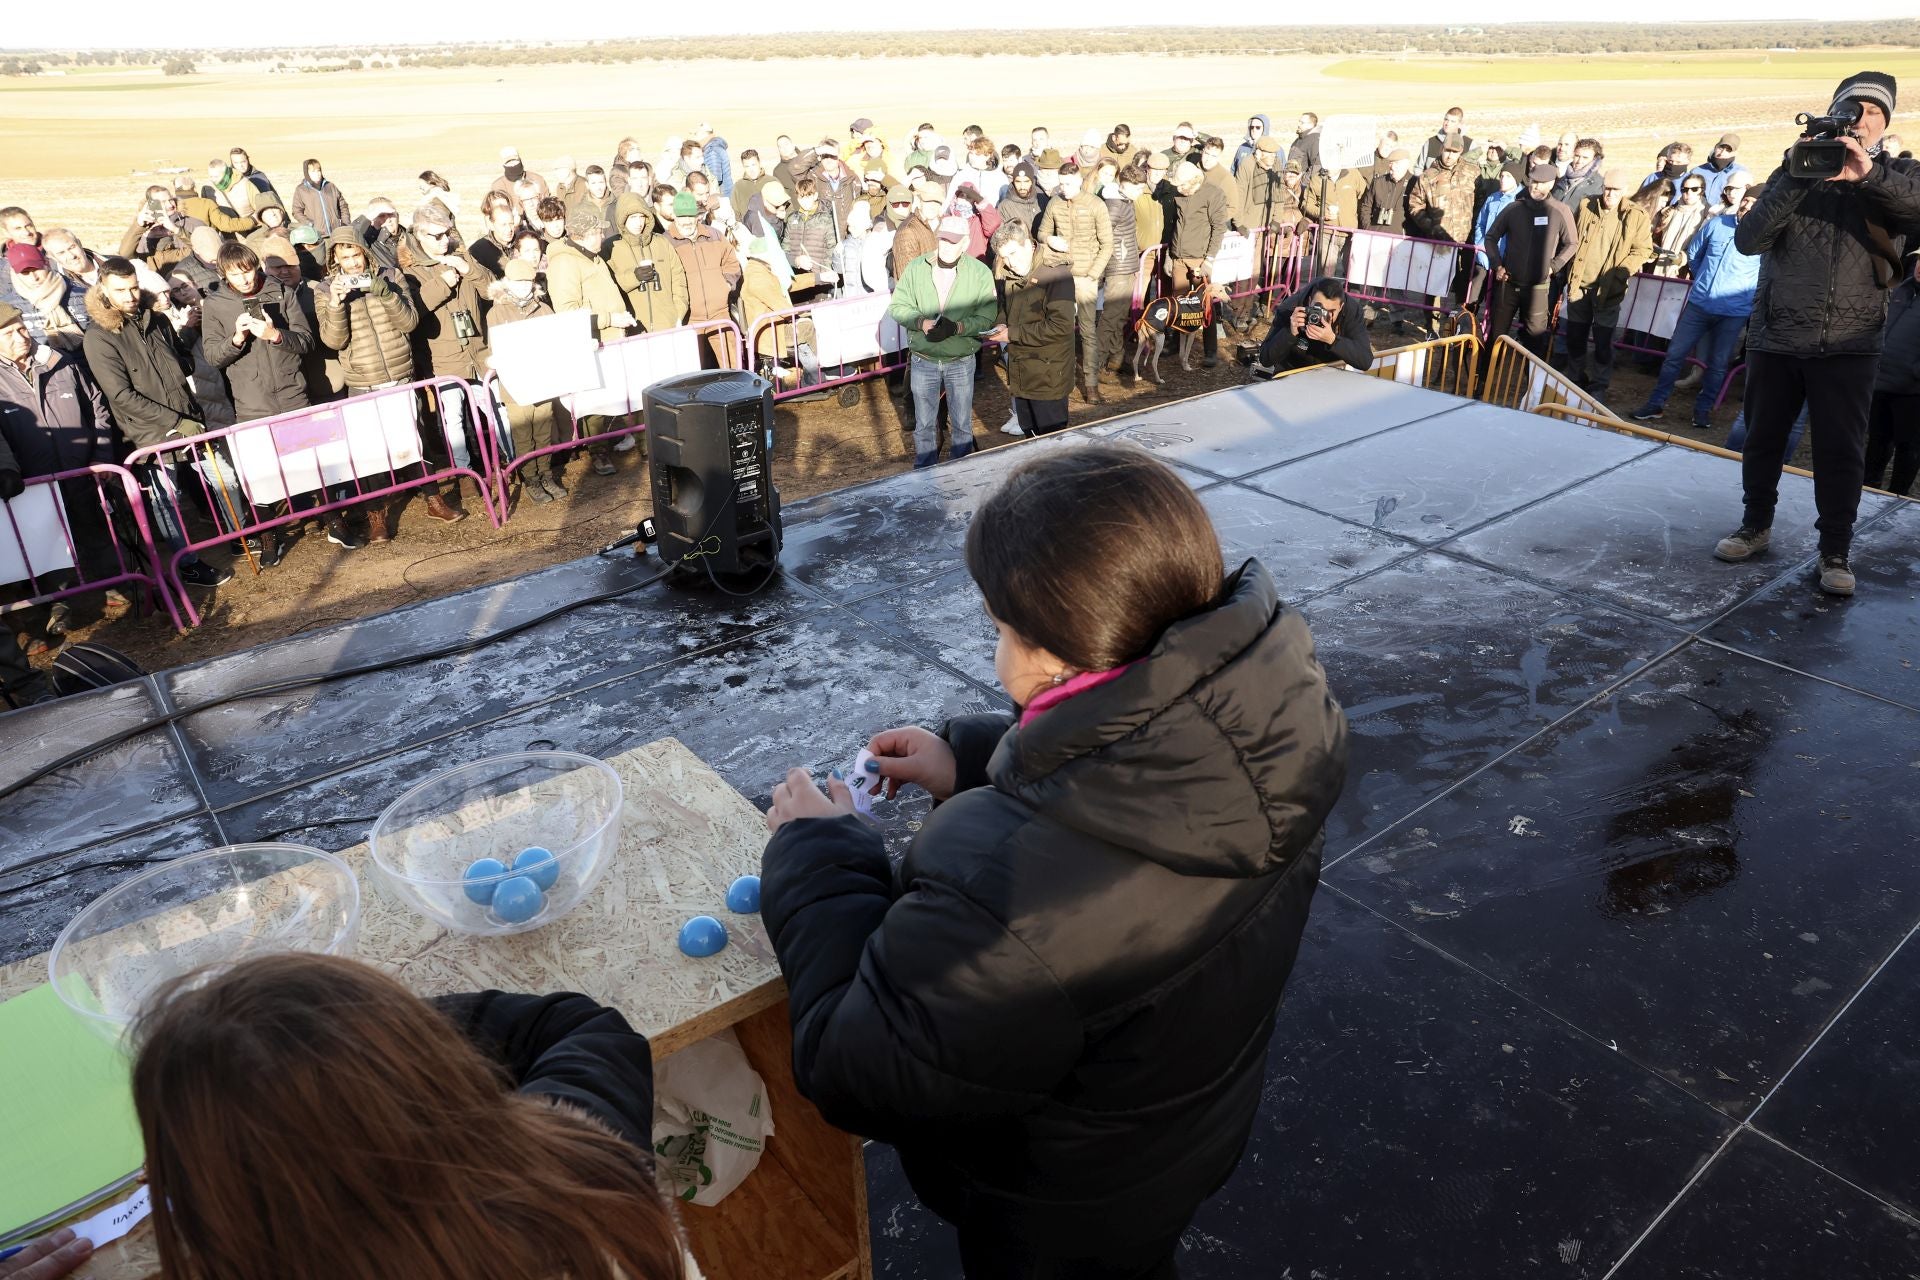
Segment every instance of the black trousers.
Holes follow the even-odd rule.
[[[1179,1280],[1176,1261],[1180,1238],[1143,1246],[1116,1248],[1098,1255],[1070,1258],[1037,1256],[1018,1243],[1002,1241],[991,1234],[959,1230],[959,1251],[965,1280]]]
[[[1920,394],[1875,392],[1871,401],[1865,457],[1865,483],[1900,495],[1910,495],[1916,479],[1920,477]],[[1892,465],[1891,479],[1887,473],[1889,461]]]
[[[1757,529],[1771,528],[1791,425],[1804,405],[1810,409],[1810,432],[1820,554],[1847,556],[1865,474],[1865,443],[1878,355],[1799,357],[1748,349],[1744,406],[1748,435],[1743,454],[1744,524]]]
[[[1521,317],[1524,331],[1521,341],[1526,348],[1538,357],[1546,358],[1551,334],[1551,310],[1548,282],[1527,286],[1510,279],[1493,284],[1488,344],[1489,348],[1511,329],[1516,313]]]

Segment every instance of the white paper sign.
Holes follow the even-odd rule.
[[[1618,328],[1623,331],[1644,332],[1663,339],[1669,339],[1673,336],[1691,286],[1688,280],[1649,275],[1636,275],[1630,279],[1623,303]]]
[[[489,330],[491,365],[510,396],[519,404],[530,404],[600,387],[596,344],[592,331],[592,314],[584,309],[498,325]]]
[[[1254,239],[1239,232],[1229,232],[1223,237],[1221,246],[1215,258],[1215,266],[1211,277],[1213,284],[1228,285],[1253,278],[1255,269]]]
[[[1425,297],[1442,296],[1450,292],[1457,265],[1458,246],[1413,240],[1404,237],[1379,234],[1356,233],[1352,235],[1347,277],[1350,283],[1367,288],[1397,290]]]
[[[573,398],[573,412],[578,416],[599,414],[615,416],[642,411],[646,387],[662,379],[701,369],[701,337],[690,328],[678,328],[620,339],[601,347],[595,358],[600,382],[598,389],[576,392]]]
[[[64,508],[58,484],[41,484],[28,487],[16,498],[0,503],[0,584],[26,581],[35,576],[73,568],[75,563],[64,517]]]
[[[143,1184],[133,1195],[81,1222],[71,1224],[75,1236],[89,1240],[97,1251],[109,1243],[123,1237],[148,1218],[151,1211],[150,1187]]]
[[[392,473],[423,461],[416,421],[417,399],[411,390],[357,396],[266,425],[240,430],[228,439],[248,501],[257,506],[278,502],[293,494],[312,492],[359,478],[373,478],[388,484]]]
[[[811,314],[815,333],[814,347],[819,363],[827,367],[855,362],[898,351],[906,346],[906,332],[886,313],[892,295],[876,293],[830,302],[814,307]]]

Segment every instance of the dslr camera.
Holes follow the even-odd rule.
[[[1789,175],[1796,178],[1827,179],[1841,172],[1847,158],[1847,151],[1841,139],[1852,134],[1860,119],[1861,110],[1858,103],[1848,100],[1833,104],[1826,115],[1814,116],[1807,113],[1799,113],[1794,120],[1801,127],[1804,136],[1789,149],[1787,165]]]
[[[1305,331],[1306,327],[1324,325],[1327,319],[1327,310],[1318,300],[1309,300],[1306,309],[1306,319],[1301,334],[1295,339],[1294,350],[1305,354],[1308,350],[1309,339]]]

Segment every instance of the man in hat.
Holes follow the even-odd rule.
[[[1577,247],[1577,234],[1571,214],[1550,195],[1559,173],[1550,162],[1533,164],[1525,190],[1491,223],[1482,246],[1488,257],[1490,277],[1494,284],[1488,344],[1482,361],[1489,359],[1493,344],[1508,333],[1517,313],[1523,318],[1524,345],[1538,357],[1546,357],[1552,325],[1549,291],[1551,278],[1570,262]]]
[[[1374,174],[1360,194],[1358,210],[1361,229],[1398,235],[1404,234],[1409,191],[1413,181],[1411,170],[1412,158],[1409,150],[1396,147],[1386,157],[1386,164]]]
[[[493,180],[489,190],[502,192],[518,202],[522,199],[516,192],[516,185],[529,180],[537,190],[535,200],[551,195],[546,179],[539,174],[526,168],[515,146],[506,146],[501,149],[502,175]]]
[[[689,289],[689,324],[729,319],[733,295],[743,278],[743,267],[733,242],[718,230],[700,223],[698,202],[690,193],[681,192],[672,197],[672,219],[667,229],[669,241],[680,259]],[[712,367],[725,367],[732,346],[722,332],[709,336],[706,351]]]
[[[1057,191],[1042,216],[1037,236],[1040,266],[1068,265],[1071,269],[1081,353],[1080,367],[1083,395],[1089,404],[1103,401],[1097,383],[1100,369],[1097,300],[1101,284],[1114,251],[1113,229],[1107,206],[1097,191],[1088,190],[1077,162],[1069,161],[1062,167]]]
[[[1710,154],[1708,160],[1692,169],[1687,176],[1698,176],[1705,181],[1705,203],[1710,207],[1723,205],[1726,185],[1740,179],[1743,186],[1751,184],[1751,172],[1736,159],[1741,140],[1737,134],[1730,132],[1722,135]]]
[[[614,341],[635,325],[625,298],[601,252],[608,229],[599,210],[584,202],[566,215],[565,238],[550,245],[546,257],[546,277],[549,300],[556,313],[580,310],[592,312],[594,336],[603,341]],[[592,469],[596,475],[613,475],[612,442],[599,439],[610,421],[605,415],[591,415],[581,419],[579,436],[590,439],[589,452]],[[695,200],[689,193],[681,193],[676,199]]]
[[[1767,179],[1760,199],[1735,228],[1735,247],[1762,259],[1748,331],[1745,408],[1748,436],[1743,456],[1744,513],[1739,529],[1716,544],[1716,557],[1739,563],[1767,550],[1790,429],[1803,404],[1810,408],[1821,590],[1850,596],[1856,584],[1848,559],[1863,476],[1866,431],[1881,345],[1887,291],[1903,277],[1902,234],[1920,224],[1920,173],[1911,160],[1887,159],[1881,144],[1895,106],[1896,82],[1885,73],[1864,70],[1840,82],[1829,112],[1858,111],[1857,124],[1839,140],[1846,153],[1841,171],[1826,180],[1792,176],[1785,162]]]
[[[966,220],[953,216],[939,221],[935,252],[912,259],[900,270],[887,312],[908,335],[910,355],[908,380],[914,404],[915,468],[931,466],[940,461],[939,408],[943,393],[947,403],[951,458],[957,459],[973,452],[972,405],[976,359],[984,335],[996,328],[998,305],[992,271],[967,252],[970,235]]]
[[[486,336],[488,289],[494,278],[458,240],[451,215],[439,201],[430,200],[415,210],[407,240],[410,264],[407,269],[415,296],[418,321],[413,333],[417,356],[415,370],[424,376],[468,382],[483,382],[488,369]],[[460,392],[445,382],[436,393],[437,407],[457,466],[471,465]],[[435,499],[456,519],[463,515],[458,504],[458,482],[449,482],[428,501],[428,514],[437,520],[446,518],[435,508]],[[427,432],[425,442],[430,452],[440,446],[439,433]],[[522,467],[523,485],[535,482]]]
[[[1566,334],[1568,375],[1603,400],[1608,393],[1613,369],[1613,337],[1629,281],[1652,252],[1651,222],[1643,207],[1626,198],[1628,175],[1623,165],[1600,175],[1600,194],[1583,198],[1575,214],[1577,243],[1566,280]],[[1592,372],[1587,371],[1588,340],[1592,343]]]
[[[1183,121],[1176,126],[1171,136],[1171,145],[1161,153],[1167,157],[1170,166],[1176,166],[1183,161],[1192,161],[1197,165],[1199,161],[1196,132],[1191,123]]]
[[[934,251],[937,243],[937,229],[942,216],[945,200],[944,190],[936,184],[914,199],[913,214],[897,225],[891,253],[891,274],[896,281],[902,278],[913,261]],[[897,188],[890,196],[890,221],[893,213],[893,199],[901,192]]]
[[[1292,160],[1281,165],[1282,141],[1274,135],[1263,133],[1253,145],[1250,162],[1242,165],[1237,176],[1237,197],[1243,223],[1249,227],[1268,227],[1270,242],[1279,239],[1300,220],[1300,164]]]
[[[1173,194],[1167,252],[1172,288],[1176,294],[1183,295],[1210,288],[1215,264],[1229,221],[1225,197],[1220,187],[1207,181],[1199,165],[1183,160],[1173,167],[1170,182]],[[1203,331],[1203,362],[1208,369],[1218,365],[1218,326],[1210,324]]]

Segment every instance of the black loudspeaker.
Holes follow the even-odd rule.
[[[781,541],[779,498],[770,475],[773,420],[773,383],[745,370],[712,370],[676,376],[651,384],[644,395],[644,417],[649,439],[650,479],[659,553],[665,563],[729,576],[766,569],[777,562]]]

